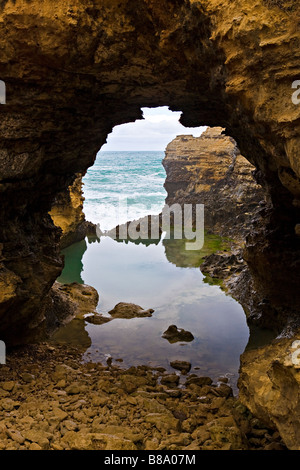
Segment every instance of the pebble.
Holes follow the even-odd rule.
[[[57,346],[51,349],[51,358],[47,343],[28,347],[25,351],[7,356],[8,367],[2,370],[0,390],[10,396],[0,396],[0,449],[59,450],[82,449],[135,450],[139,448],[147,450],[166,450],[237,449],[244,450],[261,448],[280,450],[284,447],[278,435],[257,420],[232,395],[232,390],[224,379],[215,384],[206,376],[200,377],[195,374],[187,375],[186,384],[180,382],[179,374],[167,374],[163,368],[135,367],[125,370],[95,363],[83,364],[79,351]],[[16,371],[22,371],[20,383],[16,381]],[[237,426],[236,415],[241,416],[242,427]]]

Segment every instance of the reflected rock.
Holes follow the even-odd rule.
[[[74,318],[68,325],[68,327],[62,327],[53,335],[52,340],[57,343],[64,344],[78,348],[82,349],[84,351],[91,347],[92,342],[90,337],[88,333],[85,328],[85,321],[80,318]]]
[[[161,214],[159,215],[149,215],[136,220],[130,221],[126,223],[119,225],[113,229],[108,231],[102,232],[97,230],[98,236],[107,236],[113,239],[118,242],[132,243],[137,244],[142,244],[146,246],[159,244],[162,235],[161,220]]]
[[[186,361],[177,360],[170,362],[171,367],[182,372],[184,374],[188,373],[191,369],[191,363]]]
[[[91,324],[97,325],[101,325],[109,322],[113,319],[112,318],[103,316],[104,315],[98,314],[94,314],[85,317],[85,321]]]

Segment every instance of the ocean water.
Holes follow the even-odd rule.
[[[56,333],[54,340],[83,347],[83,361],[93,360],[104,363],[109,355],[121,367],[140,365],[159,366],[173,372],[169,362],[176,360],[189,361],[192,365],[191,372],[201,375],[207,375],[214,379],[226,374],[231,380],[231,384],[236,391],[240,357],[249,341],[249,332],[244,311],[238,302],[229,296],[217,285],[202,274],[200,268],[202,257],[226,247],[226,242],[217,236],[205,234],[205,245],[201,250],[185,251],[185,240],[168,240],[162,237],[160,241],[144,243],[120,242],[106,236],[86,239],[64,250],[65,268],[59,280],[63,283],[79,282],[94,286],[99,294],[98,312],[108,317],[111,309],[119,302],[128,302],[140,305],[144,309],[155,309],[151,318],[115,319],[103,325],[91,324],[83,318],[77,318]],[[164,205],[166,193],[163,187],[165,173],[161,163],[163,152],[100,152],[94,166],[88,171],[84,181],[86,219],[100,224],[102,230],[109,230],[115,226],[120,194],[127,197],[128,211],[121,212],[120,224],[153,213],[159,213]],[[194,341],[171,344],[161,336],[171,324],[191,332],[194,337]]]
[[[94,165],[88,171],[84,179],[84,195],[85,199],[84,210],[87,220],[100,225],[102,231],[109,230],[120,224],[152,214],[159,214],[163,206],[167,194],[163,187],[166,176],[164,169],[161,163],[165,152],[108,152],[100,151]]]

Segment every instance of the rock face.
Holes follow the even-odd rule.
[[[178,136],[167,146],[163,165],[166,171],[166,177],[165,188],[168,194],[166,201],[168,205],[177,204],[205,204],[205,227],[219,234],[229,236],[242,237],[250,230],[252,218],[264,201],[264,193],[262,187],[257,184],[253,175],[255,169],[240,153],[236,143],[232,138],[222,134],[223,128],[209,128],[198,138],[187,135]]]
[[[97,152],[114,126],[142,118],[141,107],[167,105],[174,110],[182,110],[181,123],[190,126],[221,126],[235,139],[242,154],[256,167],[259,180],[266,188],[272,209],[265,230],[259,229],[249,244],[248,261],[255,273],[258,287],[277,273],[272,285],[274,290],[281,288],[281,282],[290,273],[291,280],[288,298],[292,294],[296,311],[300,305],[298,240],[294,227],[299,223],[300,177],[300,106],[292,102],[292,83],[299,78],[299,3],[288,0],[277,2],[262,0],[249,1],[191,0],[111,0],[98,3],[74,0],[53,2],[41,0],[4,0],[0,8],[0,75],[6,86],[6,104],[0,106],[0,201],[1,283],[7,292],[1,293],[0,314],[1,338],[9,342],[20,342],[27,333],[42,323],[45,317],[44,307],[52,285],[62,270],[62,262],[59,252],[59,234],[48,214],[58,194],[73,183],[78,173],[84,173],[93,163]],[[280,269],[282,258],[289,269]]]
[[[188,136],[179,136],[168,145],[163,163],[167,174],[165,186],[168,193],[167,203],[171,205],[175,203],[185,204],[192,203],[205,203],[205,226],[220,234],[232,236],[238,241],[249,232],[252,224],[258,226],[259,214],[263,207],[264,194],[262,188],[257,185],[253,177],[253,166],[241,156],[233,139],[221,134],[222,128],[209,129],[199,138]],[[261,422],[279,432],[286,446],[290,449],[300,450],[299,428],[300,414],[299,392],[300,386],[298,353],[300,354],[298,331],[291,339],[279,339],[266,346],[246,351],[241,358],[239,385],[239,398]],[[241,253],[217,253],[209,256],[200,269],[218,278],[231,279],[227,284],[236,298],[240,300],[246,311],[251,312],[248,318],[250,325],[254,322],[270,328],[285,326],[290,309],[285,309],[282,301],[280,314],[276,321],[271,312],[273,305],[259,295],[259,289],[255,287],[256,276],[251,276],[241,259],[238,267],[236,257]],[[269,284],[269,296],[274,302],[274,296],[288,295],[290,277],[286,280],[286,284],[276,293],[272,280],[277,274],[269,272],[270,264],[266,268]],[[259,262],[263,264],[266,260],[266,254]],[[267,251],[269,260],[273,258],[271,253]],[[263,249],[269,250],[268,242]],[[249,246],[245,251],[245,257],[249,250]]]
[[[240,399],[244,402],[254,415],[270,426],[278,430],[286,445],[289,449],[296,450],[300,450],[299,422],[300,420],[300,398],[299,394],[300,378],[300,362],[299,358],[300,350],[299,345],[300,331],[292,338],[286,338],[280,339],[267,346],[258,349],[247,351],[241,356],[241,374],[239,379]]]
[[[84,239],[89,234],[95,234],[95,225],[85,220],[85,215],[83,211],[83,206],[84,200],[82,188],[83,183],[81,175],[78,175],[72,185],[68,187],[66,191],[59,193],[51,210],[50,215],[55,225],[62,230],[61,240],[60,243],[62,249]]]
[[[83,318],[84,315],[94,313],[98,304],[99,298],[98,292],[93,287],[75,282],[71,284],[62,284],[56,281],[52,288],[49,296],[49,300],[46,304],[45,310],[46,318],[45,327],[43,332],[41,332],[41,336],[51,336],[60,327],[64,325],[74,318]]]

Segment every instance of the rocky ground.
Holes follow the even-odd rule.
[[[7,450],[76,450],[199,450],[230,449],[234,450],[259,449],[284,450],[278,431],[268,429],[257,419],[234,396],[225,376],[215,384],[207,377],[199,377],[187,373],[188,368],[185,363],[179,373],[180,363],[176,363],[177,373],[169,374],[162,369],[152,369],[148,367],[140,367],[124,370],[110,363],[104,365],[92,363],[82,363],[79,350],[43,343],[9,351],[6,365],[1,365],[0,400],[0,450]]]

